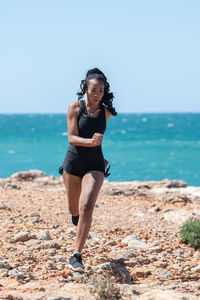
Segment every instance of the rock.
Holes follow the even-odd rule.
[[[55,257],[53,258],[55,262],[66,262],[66,258],[64,256],[60,255],[55,255],[57,256],[53,256]]]
[[[198,265],[192,268],[191,269],[192,272],[194,273],[198,272],[196,273],[200,273],[200,265]]]
[[[153,290],[144,293],[136,299],[139,300],[197,300],[200,298],[187,293],[183,293],[171,290],[161,290],[157,289],[155,290],[151,289]]]
[[[137,237],[135,235],[131,235],[129,236],[128,236],[121,241],[122,243],[127,244],[132,240],[136,239]]]
[[[171,180],[165,179],[161,181],[160,184],[162,187],[171,188],[179,188],[186,187],[187,185],[187,183],[182,180]]]
[[[194,258],[199,259],[200,259],[200,251],[198,251],[194,254]]]
[[[76,234],[74,230],[74,227],[69,227],[67,230],[67,234],[74,236],[76,236]]]
[[[160,207],[154,207],[150,209],[149,212],[159,212],[161,210]]]
[[[149,245],[145,242],[136,238],[134,237],[136,236],[130,236],[126,237],[126,238],[122,240],[122,243],[128,244],[128,248],[142,248],[146,249],[149,248]]]
[[[31,217],[40,217],[40,214],[37,212],[33,212],[28,215]]]
[[[22,232],[20,232],[15,235],[14,238],[14,242],[20,241],[24,242],[32,238],[30,234],[30,232],[26,231]]]
[[[50,300],[76,300],[81,299],[77,296],[70,295],[64,294],[59,294],[61,295],[49,296],[45,299]]]
[[[163,216],[166,221],[176,223],[177,225],[181,225],[188,221],[193,217],[196,215],[193,212],[181,209],[177,209],[174,211],[170,211],[164,214]]]
[[[174,251],[174,255],[180,257],[178,256],[183,256],[184,255],[184,251],[181,249],[176,249],[178,250]]]
[[[154,270],[154,274],[156,274],[159,278],[164,279],[169,279],[171,276],[169,272],[165,270],[161,269],[156,269]]]
[[[116,260],[122,259],[126,260],[130,258],[136,257],[137,255],[132,251],[130,250],[132,249],[126,249],[122,250],[118,250],[114,251],[108,253],[108,257]]]
[[[44,239],[43,244],[43,245],[45,249],[50,248],[60,249],[62,245],[56,240],[46,241]]]
[[[75,280],[82,280],[82,278],[83,278],[81,274],[79,273],[74,272],[73,275],[72,279],[73,278]]]
[[[97,238],[98,238],[98,236],[95,232],[91,232],[91,230],[88,235],[88,239]]]
[[[41,231],[37,234],[37,238],[40,240],[51,240],[51,238],[49,232],[50,231]]]
[[[9,263],[9,262],[5,260],[6,261],[1,261],[0,264],[0,269],[5,269],[9,270],[13,268],[12,267]]]
[[[13,269],[9,271],[8,274],[9,277],[17,277],[17,279],[22,279],[22,280],[26,278],[27,276],[31,276],[29,274],[24,271],[20,271],[17,269]]]
[[[132,248],[137,248],[148,249],[149,247],[149,245],[145,242],[141,240],[137,239],[133,240],[132,240],[128,243],[128,247],[129,249]]]
[[[34,178],[46,176],[46,173],[43,172],[39,170],[31,170],[27,171],[24,171],[15,173],[10,176],[10,179],[13,180],[17,180],[21,181],[23,180],[28,181],[32,181]]]
[[[51,256],[56,254],[56,249],[54,248],[49,249],[45,250],[45,252],[46,254]]]
[[[158,253],[162,251],[163,250],[159,247],[161,246],[153,246],[155,247],[150,247],[149,249],[150,253],[154,252]]]
[[[0,203],[0,210],[5,210],[6,208],[6,207],[1,201]]]
[[[145,278],[151,275],[152,274],[152,270],[151,267],[147,266],[139,266],[141,267],[136,267],[131,270],[131,275],[133,280],[138,280],[140,278]]]
[[[0,278],[7,277],[9,271],[8,270],[8,269],[3,268],[1,269],[0,270]]]

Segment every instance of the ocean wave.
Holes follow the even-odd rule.
[[[171,128],[169,127],[174,127],[175,126],[174,123],[169,123],[168,122],[167,127]]]
[[[61,135],[63,136],[67,136],[69,134],[66,132],[62,132]]]
[[[9,152],[7,153],[11,154],[15,154],[15,150],[11,150],[13,149],[7,151]]]
[[[145,117],[143,117],[142,120],[142,122],[146,122],[148,119]]]

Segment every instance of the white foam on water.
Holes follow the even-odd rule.
[[[121,130],[119,131],[123,134],[126,134],[126,130]]]
[[[11,154],[15,154],[15,150],[11,150],[13,149],[7,151],[9,152],[7,153]]]
[[[144,116],[142,119],[142,122],[146,122],[147,120],[146,116],[145,118]]]
[[[62,132],[61,135],[63,136],[67,136],[69,134],[66,132]]]
[[[174,123],[169,123],[168,122],[167,127],[174,127]]]
[[[127,119],[126,118],[122,118],[122,122],[127,122]]]

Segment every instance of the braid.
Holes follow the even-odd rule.
[[[99,104],[101,106],[105,105],[104,106],[110,111],[113,116],[116,116],[117,114],[116,110],[115,109],[112,104],[114,96],[112,92],[110,92],[110,86],[105,75],[102,71],[97,68],[93,68],[93,69],[88,70],[86,74],[86,78],[83,80],[81,80],[80,89],[82,90],[79,92],[77,92],[78,97],[78,101],[83,98],[84,95],[88,86],[88,81],[92,79],[96,79],[103,82],[104,84],[104,95],[101,100]]]

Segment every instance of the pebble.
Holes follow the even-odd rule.
[[[200,265],[198,265],[192,268],[191,269],[192,272],[197,273],[195,272],[200,273]]]
[[[69,235],[76,236],[76,234],[73,227],[69,227],[67,230],[67,234]]]
[[[17,277],[17,279],[25,279],[29,274],[23,271],[17,270],[18,269],[13,269],[9,271],[8,274],[9,277]]]
[[[169,279],[171,277],[170,273],[166,270],[160,269],[155,269],[154,272],[159,278],[164,279]]]
[[[0,204],[0,210],[5,210],[7,208],[1,201]]]
[[[76,300],[81,299],[77,296],[75,296],[63,294],[62,295],[52,296],[47,297],[46,299],[49,300]]]
[[[15,242],[20,241],[24,242],[32,238],[30,234],[30,232],[26,231],[22,231],[24,232],[20,232],[16,234],[15,233],[14,240]]]
[[[49,255],[52,256],[50,255],[55,255],[56,253],[56,249],[55,248],[52,248],[45,250],[45,254]]]
[[[180,256],[184,255],[184,251],[181,249],[176,249],[178,250],[174,251],[174,253],[176,256]]]
[[[4,260],[6,261],[1,261],[0,264],[0,269],[5,269],[9,270],[13,268],[12,267],[8,262],[9,261]]]
[[[162,251],[162,249],[158,246],[153,246],[155,247],[150,247],[149,250],[151,252],[157,252],[158,253]]]
[[[149,208],[149,212],[159,212],[161,210],[160,207],[154,207],[150,209]]]
[[[37,234],[37,238],[40,240],[51,240],[50,234],[49,231],[41,231]]]

